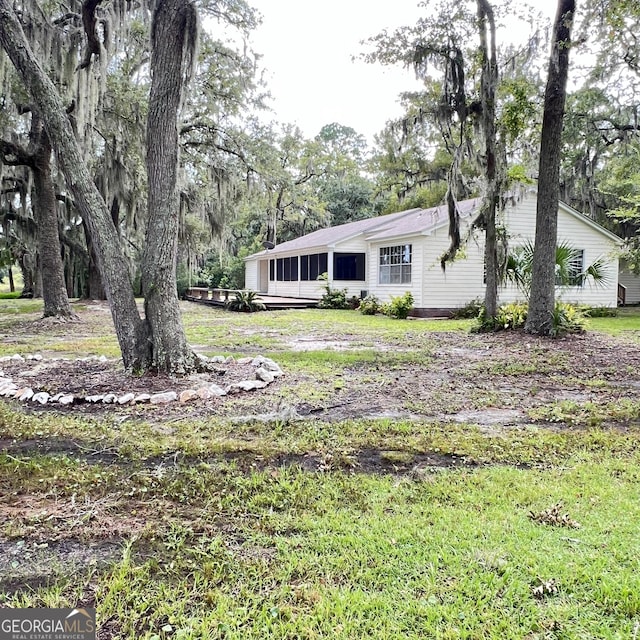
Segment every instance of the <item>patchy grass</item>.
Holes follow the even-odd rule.
[[[0,607],[96,605],[101,639],[283,639],[530,638],[634,638],[640,625],[640,540],[638,536],[640,463],[636,360],[624,340],[599,336],[548,342],[520,336],[467,336],[466,321],[400,321],[354,313],[316,310],[236,314],[187,303],[185,321],[190,340],[206,353],[271,355],[282,365],[287,375],[263,393],[162,412],[152,407],[117,407],[95,412],[39,410],[0,401]],[[116,345],[108,314],[90,305],[80,310],[81,322],[73,327],[37,325],[38,310],[19,300],[0,303],[20,306],[17,312],[0,313],[1,353],[115,353]],[[626,337],[639,316],[631,314],[605,320],[602,331]],[[495,410],[498,421],[460,420],[460,412]],[[498,416],[516,411],[525,418],[504,424]],[[308,414],[286,413],[281,407],[307,408]],[[379,417],[364,417],[371,406]],[[341,413],[322,413],[335,405]]]
[[[627,335],[636,339],[638,338],[637,333],[640,332],[640,307],[627,307],[618,309],[618,315],[614,317],[588,318],[588,330],[601,331],[613,335]]]

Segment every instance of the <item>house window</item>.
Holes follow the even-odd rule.
[[[298,256],[291,256],[293,257],[279,258],[277,259],[276,268],[276,276],[278,281],[298,281]]]
[[[583,283],[584,263],[584,250],[572,250],[571,255],[568,261],[567,276],[567,281],[563,283],[557,277],[556,284],[560,286],[565,285],[563,286],[581,287]]]
[[[334,263],[333,276],[333,280],[365,281],[365,253],[334,253],[333,261]]]
[[[300,279],[303,281],[313,281],[317,280],[318,276],[328,271],[328,253],[317,253],[315,254],[304,255],[300,257],[300,269],[301,275]]]
[[[379,284],[411,284],[412,244],[410,244],[387,247],[381,247],[379,251]]]
[[[275,278],[275,261],[276,260],[272,259],[269,262],[269,280],[274,282]]]

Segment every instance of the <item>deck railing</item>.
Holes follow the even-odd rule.
[[[228,302],[230,297],[242,291],[238,289],[208,288],[200,287],[192,287],[187,289],[186,296],[190,298],[201,300],[207,300],[223,304]]]

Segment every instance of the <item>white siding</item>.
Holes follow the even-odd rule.
[[[484,242],[483,235],[479,232],[469,239],[459,258],[443,270],[440,261],[441,257],[450,245],[447,226],[435,230],[427,240],[427,249],[425,253],[425,267],[423,287],[423,307],[428,308],[452,308],[464,306],[468,301],[484,297]]]
[[[588,266],[600,258],[605,261],[606,282],[598,284],[587,282],[581,287],[567,287],[557,289],[557,299],[569,302],[576,302],[593,306],[617,306],[618,260],[615,254],[617,246],[615,242],[583,220],[560,207],[558,215],[558,243],[566,242],[575,249],[584,251],[584,265]],[[528,194],[521,202],[507,211],[506,220],[511,246],[516,246],[528,239],[533,241],[535,233],[536,199],[534,194]],[[516,294],[513,289],[506,289],[501,297],[505,299],[513,299]]]
[[[367,264],[369,287],[360,287],[368,290],[369,294],[375,295],[381,302],[385,303],[390,301],[392,297],[398,297],[409,291],[413,295],[415,307],[423,307],[422,277],[424,266],[424,254],[426,237],[422,235],[412,237],[372,243],[368,253]],[[411,283],[399,284],[379,284],[379,264],[380,248],[401,245],[412,244]]]
[[[253,259],[245,261],[245,288],[250,290],[257,291],[259,290],[258,273],[258,263],[257,259]]]
[[[336,252],[359,253],[365,253],[368,249],[368,243],[361,234],[360,236],[343,241],[336,242],[332,248]]]
[[[625,269],[624,264],[619,273],[619,284],[626,286],[625,304],[636,304],[640,303],[640,276],[635,275],[626,268]]]

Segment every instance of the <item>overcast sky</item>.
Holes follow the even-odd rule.
[[[415,22],[419,14],[416,0],[324,0],[320,2],[302,2],[298,0],[254,0],[253,4],[263,15],[263,24],[251,37],[255,51],[263,53],[262,67],[267,69],[267,83],[274,97],[272,104],[278,120],[297,123],[307,137],[315,136],[324,124],[335,122],[352,127],[372,140],[374,134],[382,129],[387,119],[400,115],[401,111],[397,99],[399,92],[419,87],[412,71],[352,61],[351,57],[365,51],[361,41],[382,31]]]
[[[252,4],[263,14],[263,24],[251,37],[253,48],[263,55],[262,65],[267,71],[267,82],[274,99],[272,103],[276,120],[297,123],[307,137],[314,137],[323,125],[333,122],[352,127],[372,141],[373,135],[383,128],[387,120],[402,115],[397,96],[403,91],[416,89],[420,86],[412,71],[396,67],[386,67],[351,59],[366,50],[361,41],[386,29],[390,31],[399,26],[414,24],[424,10],[417,7],[418,0],[324,0],[320,2],[302,2],[298,0],[253,0]],[[556,0],[535,0],[535,4],[549,12],[554,11]]]

